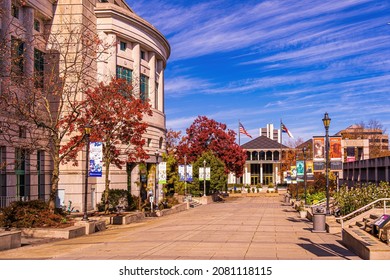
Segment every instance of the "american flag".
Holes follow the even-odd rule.
[[[239,122],[239,132],[246,135],[247,136],[251,138],[253,137],[245,130],[245,129],[243,125]]]
[[[281,128],[282,132],[287,133],[290,138],[294,138],[292,134],[282,122],[281,124]]]

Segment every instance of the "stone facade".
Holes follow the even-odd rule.
[[[15,38],[23,42],[25,58],[23,64],[25,73],[34,73],[35,69],[34,51],[38,50],[46,55],[54,49],[58,52],[58,68],[60,73],[65,64],[70,62],[70,58],[75,58],[75,67],[87,67],[88,71],[83,72],[81,89],[102,82],[108,82],[114,77],[129,78],[134,87],[134,93],[150,100],[153,114],[145,118],[149,126],[145,135],[146,149],[150,156],[146,163],[146,169],[150,171],[157,161],[161,161],[161,156],[156,159],[155,154],[157,150],[160,155],[165,151],[165,141],[166,123],[164,109],[164,72],[170,52],[169,44],[163,35],[149,23],[137,15],[125,1],[70,0],[22,1],[2,0],[0,16],[3,54],[0,60],[3,69],[12,68],[11,49],[11,41]],[[1,169],[0,208],[15,199],[33,199],[38,198],[47,199],[50,191],[51,159],[48,153],[44,151],[29,150],[29,156],[25,159],[24,182],[21,190],[20,177],[15,170],[15,164],[9,164],[16,161],[17,154],[15,144],[0,136],[1,161],[6,167]],[[84,196],[85,160],[85,151],[78,156],[78,167],[67,164],[61,166],[58,199],[58,206],[67,206],[70,200],[74,209],[81,210]],[[110,180],[111,188],[129,189],[135,195],[139,195],[141,186],[155,184],[155,178],[152,174],[141,180],[139,165],[136,163],[125,165],[122,169],[111,168]],[[103,178],[89,178],[88,195],[88,209],[93,209],[100,200],[105,185]],[[102,45],[109,46],[97,57],[85,50],[79,51],[85,35],[98,37]],[[65,86],[75,79],[73,75],[65,75]],[[77,100],[83,100],[83,90],[77,90]],[[9,123],[5,116],[1,116],[0,124]],[[0,83],[4,85],[4,75]],[[64,51],[69,55],[64,58]],[[36,167],[38,161],[41,167]]]

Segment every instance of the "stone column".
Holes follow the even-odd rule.
[[[106,72],[102,74],[104,78],[103,78],[105,82],[110,82],[111,79],[116,77],[117,57],[117,41],[116,34],[108,34],[107,37],[107,41],[110,42],[111,46],[109,48],[108,53],[107,62],[104,62],[106,67],[99,67],[104,69],[102,70]]]
[[[260,163],[260,183],[263,184],[263,165],[264,164]]]
[[[156,88],[156,56],[154,52],[149,52],[149,64],[150,68],[149,85],[149,91],[150,95],[149,98],[151,101],[151,103],[152,107],[157,109],[158,102],[157,97],[158,99],[158,88]]]
[[[164,61],[160,60],[158,62],[158,69],[162,69],[161,70],[159,73],[159,78],[158,97],[158,108],[156,108],[162,112],[164,112],[165,111],[164,106],[165,106],[164,101],[164,75],[163,62]]]
[[[11,12],[11,8],[12,4],[11,0],[4,0],[0,2],[1,8],[3,12],[2,17],[1,26],[0,41],[0,46],[3,58],[4,59],[0,59],[1,64],[0,65],[1,68],[4,76],[9,76],[11,68],[11,34],[9,28],[12,19]],[[3,80],[0,82],[4,82]]]
[[[24,6],[23,11],[24,9],[23,24],[26,30],[25,37],[25,65],[24,63],[25,69],[25,75],[28,77],[33,77],[34,73],[34,37],[33,33],[34,27],[34,9],[31,7],[25,7]]]
[[[136,43],[134,43],[132,54],[134,63],[133,64],[133,83],[135,97],[140,95],[140,85],[141,65],[141,58],[140,53],[141,55],[140,45]]]

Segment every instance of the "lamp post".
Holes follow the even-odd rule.
[[[203,167],[203,171],[204,187],[204,195],[202,196],[206,196],[206,160],[204,160],[203,163],[204,169]]]
[[[300,200],[299,199],[299,188],[298,179],[297,164],[298,154],[296,151],[295,159],[295,163],[296,179],[295,177],[296,183],[296,201]]]
[[[88,221],[87,206],[88,185],[89,169],[89,147],[90,141],[91,125],[88,123],[87,123],[84,128],[85,132],[84,137],[85,137],[86,147],[86,151],[85,170],[85,188],[84,193],[85,191],[84,198],[84,212],[83,216],[82,221]]]
[[[185,198],[187,195],[187,157],[188,156],[184,155],[184,175],[185,191]]]
[[[325,162],[325,166],[326,186],[326,215],[330,215],[329,202],[329,167],[328,169],[329,163],[329,137],[328,133],[331,120],[328,115],[328,113],[326,113],[325,112],[324,117],[322,120],[325,128],[325,157],[326,155]]]
[[[305,206],[307,203],[307,181],[306,164],[306,147],[303,147],[302,152],[303,152],[304,168],[304,194]]]
[[[158,202],[157,198],[158,194],[158,165],[159,155],[159,151],[157,150],[155,151],[156,163],[156,173],[155,177],[156,175],[155,186],[155,195],[154,193],[155,200],[156,205]]]

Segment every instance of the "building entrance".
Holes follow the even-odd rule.
[[[259,176],[257,175],[253,176],[252,174],[251,179],[251,185],[256,185],[260,183],[259,178]]]
[[[273,183],[273,176],[271,175],[264,175],[263,180],[263,181],[265,185],[269,185],[269,184]]]

